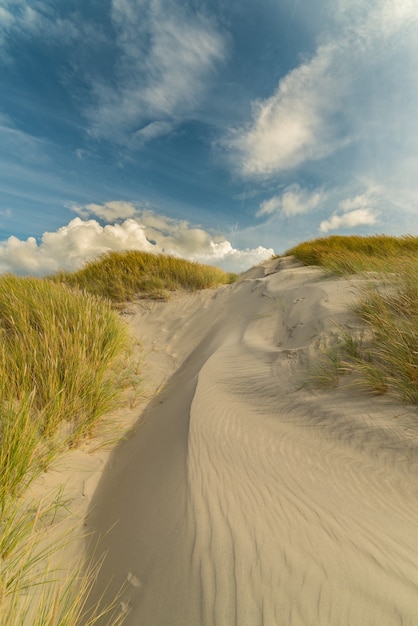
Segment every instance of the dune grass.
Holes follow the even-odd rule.
[[[286,251],[285,255],[292,255],[307,265],[318,265],[334,273],[342,275],[356,274],[368,271],[385,272],[402,272],[402,266],[406,264],[410,265],[417,261],[418,255],[418,238],[410,235],[399,237],[380,235],[367,237],[357,236],[331,236],[303,242]]]
[[[126,328],[112,308],[110,301],[121,302],[140,297],[160,298],[177,289],[196,290],[233,282],[237,277],[217,269],[166,256],[133,252],[109,253],[75,273],[61,273],[50,279],[20,278],[10,275],[0,277],[0,626],[74,626],[80,622],[88,592],[97,571],[77,567],[60,583],[44,565],[55,546],[39,548],[45,536],[46,520],[61,503],[22,509],[21,496],[31,481],[46,468],[59,452],[89,435],[100,417],[113,407],[123,390],[116,374],[129,341]],[[306,242],[289,251],[304,262],[318,264],[335,273],[380,272],[363,285],[356,313],[361,324],[359,331],[344,329],[336,346],[324,352],[323,381],[338,381],[343,373],[350,372],[358,384],[376,393],[393,393],[406,402],[418,402],[418,262],[418,237],[393,238],[380,236],[370,238],[334,237]],[[99,619],[97,615],[84,622],[88,626]],[[41,587],[43,592],[32,594],[33,589]]]
[[[138,251],[127,251],[123,252],[112,252],[92,261],[75,273],[58,273],[53,279],[84,290],[89,293],[107,298],[114,302],[122,302],[132,300],[139,297],[160,298],[166,298],[170,292],[180,289],[191,291],[215,287],[224,284],[234,282],[238,277],[234,274],[227,273],[216,267],[208,266],[167,255],[159,255]]]
[[[371,237],[332,237],[305,242],[288,251],[305,263],[319,265],[338,274],[361,274],[367,278],[359,287],[359,299],[354,310],[361,325],[356,330],[345,328],[338,331],[339,339],[334,346],[322,351],[323,357],[313,365],[315,380],[323,384],[337,384],[342,374],[351,374],[350,379],[363,388],[377,394],[391,394],[405,402],[418,404],[418,237],[387,237],[382,235]]]
[[[0,448],[0,504],[2,490],[13,493],[22,481],[24,468],[45,463],[52,448],[56,445],[56,435],[61,435],[65,428],[66,440],[71,443],[89,433],[95,421],[114,405],[118,390],[109,374],[113,363],[123,353],[128,341],[126,328],[107,302],[90,295],[75,292],[66,287],[44,279],[23,278],[7,275],[0,278],[0,421],[1,425]]]
[[[9,499],[2,513],[0,524],[0,626],[88,626],[92,626],[99,620],[107,626],[116,626],[123,623],[124,616],[121,611],[118,618],[109,617],[117,612],[118,598],[106,608],[92,607],[87,611],[87,598],[99,572],[101,564],[100,560],[96,563],[86,563],[81,559],[75,559],[69,563],[68,549],[72,542],[67,539],[68,529],[57,529],[56,517],[65,505],[58,492],[50,499],[43,500],[35,505],[23,507],[18,500]],[[54,525],[54,541],[49,540],[46,529]],[[62,563],[61,570],[50,566],[51,559]],[[63,552],[67,548],[65,557]]]
[[[24,508],[22,497],[30,483],[44,470],[60,452],[89,436],[100,418],[114,407],[132,376],[138,381],[138,372],[131,370],[126,357],[129,340],[126,327],[111,305],[138,297],[160,298],[177,289],[196,290],[233,282],[237,277],[221,270],[171,257],[134,252],[107,254],[75,273],[61,273],[49,279],[24,278],[8,275],[0,276],[0,626],[74,626],[80,623],[90,626],[100,618],[106,624],[106,618],[91,611],[82,619],[86,599],[97,570],[84,564],[71,568],[63,581],[48,569],[48,559],[60,546],[45,543],[45,534],[51,512],[65,504],[56,502],[45,506]]]
[[[5,275],[0,278],[0,626],[41,625],[75,625],[82,612],[89,585],[89,578],[75,569],[66,582],[57,586],[51,572],[46,571],[44,563],[57,546],[40,549],[39,544],[46,531],[45,517],[51,510],[23,506],[22,496],[30,483],[44,470],[59,453],[90,434],[98,419],[113,407],[122,391],[116,383],[115,369],[128,344],[127,329],[108,302],[44,279],[26,278]],[[36,588],[43,590],[39,594],[31,592]]]

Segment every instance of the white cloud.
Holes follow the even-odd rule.
[[[152,250],[153,246],[146,239],[143,228],[132,220],[127,220],[122,224],[108,225],[103,227],[95,220],[83,221],[78,217],[73,219],[70,223],[54,232],[44,232],[39,245],[35,238],[31,237],[24,241],[13,236],[0,244],[0,272],[7,271],[40,275],[54,272],[60,269],[67,270],[75,270],[88,260],[110,250],[121,250],[131,247],[146,250]]]
[[[119,219],[124,219],[133,217],[138,214],[138,210],[132,203],[121,201],[110,201],[101,205],[93,203],[82,206],[74,204],[69,207],[82,218],[87,218],[93,215],[98,217],[108,222],[113,222]]]
[[[159,121],[155,121],[148,124],[142,128],[138,131],[134,133],[133,138],[133,142],[137,141],[140,144],[144,144],[147,142],[157,138],[161,136],[168,135],[174,128],[174,124],[170,122]]]
[[[410,114],[408,102],[396,101],[397,111],[390,110],[393,94],[388,92],[388,82],[391,82],[394,90],[407,86],[410,94],[409,101],[417,95],[415,61],[418,50],[418,3],[414,0],[340,0],[334,8],[334,0],[330,0],[330,13],[334,13],[334,23],[327,33],[323,31],[320,44],[311,59],[306,60],[280,80],[276,91],[270,98],[254,102],[252,118],[247,126],[233,129],[223,143],[231,154],[231,162],[242,176],[250,178],[267,178],[330,155],[339,149],[350,145],[370,142],[380,153],[377,157],[381,159],[381,144],[396,139],[396,135]],[[398,52],[402,47],[406,70],[401,67],[399,73],[393,72],[394,62],[399,61]],[[411,83],[412,71],[415,73],[414,87]]]
[[[339,47],[334,43],[319,48],[315,56],[291,72],[281,81],[275,94],[266,100],[254,104],[253,120],[250,129],[239,129],[232,132],[226,144],[238,157],[239,168],[243,176],[267,176],[294,168],[306,161],[322,158],[331,152],[339,145],[333,122],[333,115],[337,112],[345,92],[344,76],[335,71],[334,64],[335,57],[339,55]]]
[[[379,201],[379,194],[381,190],[376,186],[372,186],[365,193],[340,201],[338,205],[338,210],[334,212],[329,219],[321,222],[320,227],[321,232],[326,233],[331,230],[351,228],[359,226],[372,225],[376,223],[379,214],[376,208]]]
[[[321,190],[317,190],[310,192],[302,188],[297,184],[293,184],[286,188],[281,196],[275,196],[265,201],[260,205],[260,209],[256,214],[257,217],[279,213],[288,217],[307,213],[317,208],[320,203],[324,198],[324,194]]]
[[[355,197],[346,199],[339,202],[339,208],[345,212],[351,211],[357,209],[369,209],[375,206],[377,201],[376,196],[378,190],[376,187],[373,189],[371,189],[362,194],[356,195]]]
[[[110,85],[97,81],[94,87],[95,103],[88,112],[92,134],[126,143],[128,136],[134,134],[134,140],[146,141],[170,131],[175,123],[193,112],[206,90],[210,76],[217,64],[225,57],[226,49],[225,41],[212,22],[200,13],[190,14],[182,3],[162,0],[150,0],[146,2],[137,2],[133,0],[113,0],[111,14],[120,55],[116,69],[116,84]]]
[[[416,33],[416,28],[418,20],[418,6],[415,0],[370,0],[366,3],[362,0],[330,0],[330,11],[334,16],[338,25],[346,30],[356,40],[357,44],[369,45],[376,37],[387,38],[401,29],[406,28],[414,37]]]
[[[85,50],[88,46],[98,50],[100,45],[107,45],[107,41],[98,22],[90,22],[82,17],[75,9],[69,11],[68,3],[51,0],[0,0],[0,34],[0,59],[3,65],[11,67],[20,62],[20,57],[14,53],[16,44],[21,49],[21,44],[33,40],[40,50],[50,46],[57,47],[67,46],[69,63],[72,68],[71,72],[77,72],[78,76],[83,79],[81,69],[85,69],[88,73],[87,80],[90,84],[90,65],[85,65],[85,56],[82,63],[76,61],[81,50]],[[64,86],[68,79],[67,70],[63,64],[55,68],[61,72],[60,80]],[[62,17],[65,11],[68,16]]]
[[[24,36],[42,37],[43,42],[54,41],[58,41],[62,44],[72,42],[79,37],[81,24],[77,25],[73,20],[60,18],[57,14],[56,7],[52,1],[45,0],[41,3],[31,0],[3,0],[5,8],[0,7],[0,28],[3,24],[10,32]]]
[[[0,243],[0,273],[11,272],[22,274],[46,275],[61,270],[73,271],[79,268],[87,261],[109,251],[133,249],[157,253],[165,253],[204,263],[217,265],[229,271],[242,271],[270,257],[275,251],[260,246],[241,250],[235,248],[222,236],[214,236],[200,227],[196,227],[185,221],[179,221],[144,210],[139,217],[126,219],[121,223],[102,226],[95,220],[82,220],[79,216],[54,232],[45,232],[38,244],[35,238],[31,237],[24,241],[13,236]],[[109,205],[129,205],[129,203],[114,202],[103,205],[107,212]],[[100,205],[88,205],[100,208],[94,210],[101,212]]]
[[[262,202],[259,209],[256,214],[257,218],[265,215],[270,215],[274,213],[281,212],[282,206],[282,200],[280,196],[274,196],[269,199]]]
[[[369,209],[358,209],[339,215],[335,214],[320,224],[320,232],[326,233],[332,230],[351,228],[362,225],[372,225],[376,223],[377,219],[376,213]]]

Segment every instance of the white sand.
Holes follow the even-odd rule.
[[[87,527],[102,537],[101,548],[108,553],[93,595],[110,600],[123,585],[122,606],[129,611],[126,623],[131,626],[381,626],[418,625],[418,434],[416,409],[345,388],[324,392],[303,389],[303,364],[320,332],[335,332],[335,324],[345,323],[355,288],[347,281],[326,278],[319,269],[298,267],[289,260],[273,261],[248,272],[244,281],[212,291],[176,296],[168,302],[148,302],[131,306],[130,324],[147,351],[149,385],[166,384],[144,410],[145,424],[113,452],[91,503]]]

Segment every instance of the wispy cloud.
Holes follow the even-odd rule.
[[[415,0],[370,0],[366,3],[362,0],[329,0],[329,14],[333,16],[337,24],[359,45],[363,44],[367,47],[378,38],[386,39],[400,30],[408,31],[410,35],[416,35],[416,28],[418,21],[418,7]]]
[[[51,0],[2,0],[0,11],[0,44],[3,61],[13,65],[12,47],[18,41],[40,41],[42,46],[67,46],[66,64],[59,68],[61,83],[83,114],[89,137],[114,141],[130,148],[137,148],[152,140],[170,133],[185,119],[196,114],[216,69],[227,55],[227,44],[214,19],[198,10],[193,10],[179,0],[113,0],[100,11],[107,12],[112,28],[112,37],[105,37],[103,19],[96,21],[85,18],[77,10]],[[104,71],[100,57],[107,54],[111,60]]]
[[[14,36],[42,38],[43,43],[59,42],[60,44],[73,42],[81,37],[83,30],[83,23],[76,20],[76,14],[72,15],[71,19],[59,16],[59,9],[53,1],[47,0],[40,2],[33,0],[2,0],[3,7],[0,7],[0,29]],[[3,38],[3,45],[7,40]]]
[[[320,232],[327,233],[332,230],[351,228],[358,227],[356,226],[372,225],[376,223],[377,217],[374,211],[367,209],[359,209],[350,211],[341,215],[336,214],[332,216],[327,220],[322,221],[320,225]]]
[[[14,20],[12,13],[7,10],[8,9],[1,6],[0,7],[0,27],[3,29],[7,29],[13,24]]]
[[[377,203],[377,190],[371,189],[364,193],[341,201],[338,206],[338,210],[331,215],[327,220],[322,221],[319,228],[322,233],[327,233],[332,230],[343,229],[350,229],[359,226],[368,226],[376,224],[379,214],[376,207]]]
[[[306,161],[322,158],[334,150],[338,144],[338,136],[333,121],[333,116],[338,110],[345,92],[344,79],[334,69],[334,59],[339,53],[338,45],[330,44],[319,48],[315,57],[292,71],[281,81],[275,94],[266,100],[254,103],[253,120],[250,128],[233,130],[225,143],[238,159],[239,167],[242,175],[252,177],[264,177],[294,168]]]
[[[92,216],[96,216],[107,222],[115,222],[116,220],[130,218],[139,214],[139,209],[130,202],[120,201],[110,201],[101,205],[93,203],[81,206],[72,203],[69,208],[81,217],[85,219]]]
[[[290,217],[311,212],[319,206],[325,195],[322,190],[315,190],[311,192],[302,188],[299,184],[294,184],[287,187],[281,195],[276,195],[262,203],[256,215],[258,217],[279,213],[285,216]]]
[[[409,58],[414,59],[418,51],[417,31],[418,23],[418,4],[412,0],[372,0],[369,4],[359,0],[342,0],[329,8],[334,18],[333,27],[322,33],[321,42],[312,58],[305,60],[280,80],[277,90],[271,97],[254,103],[252,119],[248,126],[232,129],[224,143],[240,175],[247,178],[269,178],[330,155],[344,147],[367,142],[372,146],[396,141],[400,128],[405,125],[402,115],[407,116],[411,113],[407,102],[396,102],[398,123],[394,125],[392,99],[397,90],[405,90],[405,82],[416,97],[417,91]],[[392,71],[400,50],[406,66],[399,65],[399,75]],[[388,94],[388,81],[393,93]]]
[[[0,111],[0,158],[2,154],[6,155],[8,160],[16,159],[20,162],[28,162],[45,163],[49,161],[45,150],[47,142],[19,129],[11,118]]]
[[[66,225],[53,232],[45,232],[39,242],[33,237],[23,241],[14,236],[0,243],[0,273],[8,271],[23,274],[43,275],[61,270],[71,271],[79,268],[87,261],[109,251],[133,249],[157,253],[169,254],[204,263],[217,265],[231,271],[242,271],[268,258],[274,253],[273,249],[260,246],[255,248],[237,249],[222,235],[215,235],[184,220],[176,220],[145,209],[137,217],[125,219],[120,223],[114,223],[103,226],[95,219],[83,219],[76,217]],[[125,215],[139,213],[136,206],[126,202],[114,201],[103,205],[91,204],[79,208],[80,214],[93,214],[105,219],[111,219]]]
[[[118,53],[113,84],[98,80],[94,86],[94,101],[88,112],[92,136],[116,140],[125,143],[130,136],[143,142],[170,131],[174,124],[195,110],[206,90],[209,79],[217,64],[225,58],[226,46],[224,39],[213,21],[202,14],[190,12],[183,3],[160,0],[151,0],[140,2],[132,0],[113,0],[111,16],[115,30]]]
[[[139,130],[132,134],[132,143],[142,145],[157,138],[162,136],[169,135],[175,128],[175,123],[172,121],[155,121],[148,124]]]

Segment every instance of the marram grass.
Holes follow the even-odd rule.
[[[362,236],[339,236],[335,235],[303,242],[288,250],[285,254],[294,256],[299,260],[308,265],[319,265],[334,273],[345,275],[374,271],[379,272],[402,271],[403,264],[416,263],[418,256],[418,237],[409,235],[401,237],[378,235],[366,237]]]
[[[234,281],[237,277],[218,269],[162,255],[158,256],[135,252],[108,254],[73,274],[60,274],[49,279],[24,278],[8,275],[0,277],[0,626],[91,626],[97,621],[114,626],[116,622],[90,607],[86,614],[86,601],[97,570],[82,563],[71,569],[63,581],[47,568],[48,559],[59,547],[45,544],[45,530],[50,509],[43,507],[25,509],[20,498],[31,481],[68,445],[73,445],[90,434],[98,419],[112,408],[124,390],[122,376],[126,378],[127,348],[129,341],[126,327],[111,307],[111,301],[120,302],[138,297],[166,297],[170,291],[181,289],[193,290],[213,287]],[[107,607],[113,616],[116,605]]]
[[[308,264],[313,263],[340,274],[359,274],[372,271],[373,275],[359,287],[359,300],[354,310],[361,325],[355,332],[349,328],[341,329],[339,339],[334,346],[323,350],[321,358],[312,364],[313,380],[326,385],[338,384],[343,374],[351,373],[350,380],[362,388],[376,394],[390,394],[405,402],[418,404],[418,237],[387,237],[382,235],[371,237],[331,237],[303,243],[288,252]]]
[[[113,407],[122,390],[117,383],[117,370],[128,343],[127,329],[108,301],[44,279],[23,278],[7,275],[0,277],[0,626],[74,626],[80,623],[94,571],[88,569],[86,574],[81,565],[74,568],[63,582],[54,581],[54,572],[47,571],[45,564],[57,547],[53,545],[43,549],[39,545],[45,541],[46,517],[51,511],[46,507],[25,508],[20,497],[30,482],[66,447],[89,435],[98,419]],[[98,616],[84,620],[85,626],[96,623]]]
[[[81,626],[92,626],[99,621],[105,626],[116,626],[122,624],[125,616],[120,610],[116,618],[109,616],[114,616],[120,606],[117,598],[105,608],[91,607],[87,611],[87,599],[101,566],[100,558],[97,563],[85,563],[82,558],[69,562],[68,553],[72,544],[67,540],[68,529],[54,528],[54,540],[48,539],[47,531],[60,509],[65,506],[57,492],[51,499],[46,499],[31,507],[22,507],[20,500],[9,499],[2,511],[0,524],[0,626]],[[51,559],[57,563],[65,559],[64,572],[49,565]],[[66,550],[64,557],[62,550]]]
[[[58,273],[53,279],[84,290],[92,294],[108,298],[114,302],[121,302],[131,300],[138,297],[165,298],[170,292],[181,289],[192,291],[214,287],[233,282],[237,279],[236,275],[225,272],[221,269],[162,254],[158,255],[139,251],[127,251],[123,252],[112,252],[92,261],[75,273]]]
[[[85,616],[85,603],[96,571],[77,568],[62,582],[56,583],[44,564],[54,546],[42,550],[39,546],[44,540],[45,517],[50,511],[20,509],[18,497],[37,473],[43,470],[65,444],[73,444],[91,431],[99,417],[111,408],[119,393],[115,370],[128,342],[126,329],[105,298],[118,302],[140,297],[166,297],[169,292],[178,289],[196,290],[231,282],[237,278],[220,270],[170,257],[129,252],[109,254],[73,274],[61,274],[49,280],[0,276],[0,626],[89,626],[99,619],[100,614]],[[375,393],[393,393],[404,401],[418,402],[418,306],[417,237],[396,238],[379,236],[371,238],[335,237],[307,242],[289,251],[306,263],[318,264],[336,273],[378,272],[362,291],[357,311],[364,330],[355,333],[345,329],[339,345],[327,351],[327,363],[321,374],[323,382],[337,382],[343,373],[351,372],[359,384]]]
[[[126,347],[128,341],[126,328],[107,302],[90,295],[75,292],[64,285],[59,285],[45,279],[23,278],[8,275],[0,278],[0,420],[3,425],[0,441],[0,448],[5,447],[7,438],[9,451],[13,449],[10,443],[13,439],[13,422],[20,423],[25,432],[28,428],[33,434],[47,442],[65,423],[74,441],[90,431],[95,421],[112,407],[118,394],[111,368]],[[0,486],[5,473],[1,466]],[[13,463],[9,455],[4,462]]]

